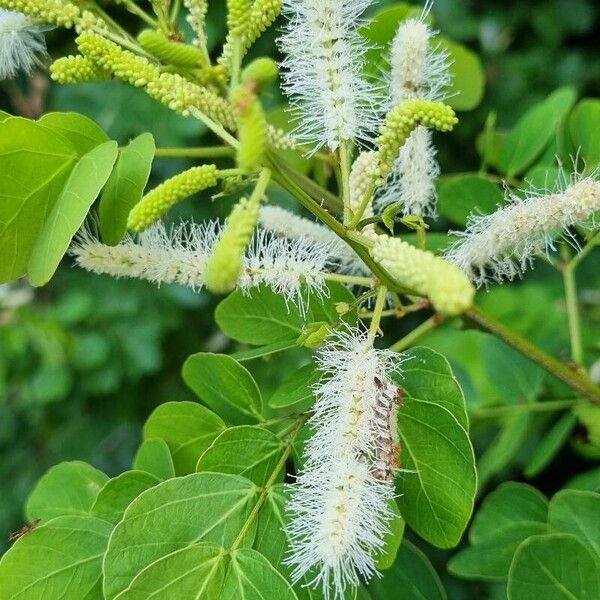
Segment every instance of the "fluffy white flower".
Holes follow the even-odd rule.
[[[12,78],[21,70],[29,74],[35,66],[41,63],[41,59],[46,56],[46,47],[44,38],[39,28],[32,24],[31,20],[24,14],[8,10],[0,9],[0,81]]]
[[[342,142],[365,139],[375,126],[374,91],[363,76],[366,45],[358,30],[362,24],[361,16],[373,0],[284,0],[283,13],[289,21],[279,42],[282,52],[286,55],[283,64],[283,87],[290,100],[293,111],[299,123],[295,132],[298,141],[314,145],[316,150],[325,145],[334,152]]]
[[[156,284],[167,283],[176,283],[198,291],[203,287],[206,265],[222,232],[222,225],[214,220],[200,225],[184,223],[168,231],[162,223],[155,224],[137,237],[127,236],[118,246],[108,246],[99,241],[96,234],[89,228],[82,229],[72,246],[70,251],[79,265],[89,271],[118,277],[144,279]],[[250,245],[238,285],[244,291],[263,283],[285,296],[286,300],[304,305],[303,292],[308,291],[324,293],[326,267],[329,255],[328,245],[299,240],[291,240],[274,236],[264,231],[258,231]]]
[[[318,354],[317,364],[324,376],[315,387],[316,403],[309,423],[314,433],[305,447],[304,466],[292,488],[292,496],[287,508],[290,520],[287,530],[290,541],[290,551],[286,562],[292,567],[294,581],[308,576],[311,585],[322,585],[325,597],[342,598],[347,587],[359,585],[359,576],[368,578],[376,572],[374,556],[381,547],[391,518],[389,504],[394,496],[394,476],[398,468],[397,459],[396,417],[398,388],[388,380],[390,371],[398,365],[398,355],[373,348],[372,340],[363,330],[335,332]]]
[[[472,215],[468,222],[466,231],[457,233],[462,238],[452,245],[446,253],[447,259],[459,267],[478,285],[485,285],[491,280],[499,282],[519,276],[531,265],[536,254],[553,249],[553,235],[561,231],[566,232],[570,226],[588,221],[600,208],[600,182],[592,176],[585,177],[575,174],[551,193],[531,190],[522,197],[509,193],[508,205],[489,215]]]

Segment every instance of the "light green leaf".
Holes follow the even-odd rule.
[[[6,120],[12,116],[11,114],[4,111],[0,110],[0,123],[4,122]]]
[[[94,121],[79,113],[71,112],[51,112],[45,114],[39,119],[38,123],[43,126],[52,130],[68,139],[75,149],[80,157],[86,154],[98,146],[110,140],[108,136]]]
[[[321,378],[321,374],[312,362],[295,371],[274,393],[268,401],[269,406],[274,409],[280,410],[288,414],[296,413],[301,414],[311,407],[315,400],[312,388]]]
[[[27,599],[62,600],[68,599],[87,600],[99,600],[101,596],[101,569],[102,559],[112,527],[108,522],[88,516],[63,516],[54,519],[21,537],[0,560],[0,600],[23,600]]]
[[[11,117],[0,123],[0,172],[11,175],[0,178],[0,282],[15,280],[24,275],[33,247],[45,221],[69,176],[77,158],[77,151],[67,139],[46,128],[26,119]]]
[[[570,116],[569,123],[571,136],[575,147],[580,149],[582,159],[586,161],[588,165],[594,168],[600,161],[600,138],[597,133],[600,129],[600,100],[587,98],[580,101],[576,106]]]
[[[522,541],[530,536],[547,532],[548,503],[545,497],[533,487],[523,484],[509,482],[501,485],[493,492],[487,496],[475,518],[469,533],[471,546],[462,550],[452,558],[448,566],[450,572],[460,577],[493,581],[506,579],[516,549]]]
[[[519,174],[528,168],[543,151],[555,136],[560,123],[574,104],[576,97],[576,93],[572,88],[564,87],[555,91],[544,101],[533,106],[517,123],[507,138],[504,143],[500,160],[500,169],[510,177]]]
[[[206,471],[235,474],[243,476],[260,486],[264,486],[270,478],[280,461],[284,447],[280,439],[269,430],[253,426],[240,426],[227,429],[218,436],[207,450],[203,453],[198,462],[197,467],[198,472]],[[283,480],[284,472],[280,467],[280,480]]]
[[[384,539],[384,545],[382,549],[376,556],[376,568],[381,571],[391,568],[394,564],[403,539],[405,527],[405,522],[400,513],[398,507],[396,500],[392,499],[389,504],[390,512],[394,515],[389,522],[389,530]]]
[[[52,209],[34,245],[28,264],[29,279],[34,286],[41,286],[49,281],[67,250],[73,237],[82,224],[89,210],[109,177],[117,157],[118,149],[116,142],[110,141],[99,146],[85,155],[76,164]]]
[[[586,546],[574,536],[566,534],[548,534],[550,535],[533,536],[524,541],[517,549],[510,569],[508,583],[508,600],[540,599],[549,600],[592,600],[600,598],[600,562]]]
[[[551,464],[552,461],[567,441],[577,422],[577,418],[572,413],[567,412],[550,428],[538,445],[533,454],[530,458],[525,468],[524,473],[526,477],[535,477],[547,467]]]
[[[116,524],[120,521],[127,506],[144,491],[160,483],[158,478],[143,471],[127,471],[114,478],[109,480],[100,491],[91,509],[90,514],[95,517],[100,518],[110,523]]]
[[[231,553],[231,558],[220,599],[221,600],[298,600],[290,585],[284,578],[269,562],[264,556],[252,549],[242,548]]]
[[[77,461],[60,463],[51,468],[42,476],[29,496],[26,504],[25,513],[28,520],[40,519],[43,523],[55,517],[66,515],[87,515],[91,508],[100,490],[109,479],[105,474],[86,463]]]
[[[127,220],[130,211],[141,199],[150,175],[155,151],[155,144],[153,136],[149,133],[144,133],[133,140],[125,147],[120,150],[118,159],[101,197],[99,207],[99,227],[103,242],[109,245],[117,245],[123,238],[127,230]]]
[[[262,407],[262,398],[256,383],[247,369],[228,355],[208,353],[198,353],[190,356],[183,365],[182,376],[185,383],[200,399],[226,420],[235,424],[255,422],[260,415]]]
[[[438,575],[425,554],[405,538],[402,543],[395,562],[391,568],[384,572],[381,578],[374,577],[368,585],[369,594],[373,600],[388,600],[394,598],[402,598],[402,600],[446,600],[447,596],[442,583]]]
[[[468,217],[472,214],[489,214],[495,211],[499,205],[504,204],[504,195],[500,188],[492,181],[486,177],[475,174],[464,174],[439,179],[439,200],[438,207],[440,214],[448,219],[453,223],[462,226],[466,225]]]
[[[143,430],[144,440],[159,438],[165,441],[168,446],[172,456],[176,474],[181,475],[194,472],[198,459],[214,440],[226,427],[222,419],[206,407],[194,402],[168,402],[157,407],[147,420]]]
[[[240,290],[236,290],[221,302],[216,309],[215,316],[216,322],[225,335],[237,341],[254,345],[264,345],[287,341],[292,338],[296,339],[301,334],[305,320],[297,307],[291,304],[287,305],[283,296],[265,287],[252,290],[251,294],[244,293]],[[307,315],[307,322],[313,320]]]
[[[127,588],[117,596],[118,600],[146,600],[163,598],[168,599],[219,599],[223,585],[227,563],[227,559],[222,548],[218,545],[201,542],[171,553],[150,564],[138,574]]]
[[[285,341],[273,343],[248,350],[237,352],[230,355],[234,359],[239,362],[243,362],[269,356],[280,353],[286,350],[294,348],[297,346],[297,338]]]
[[[172,456],[166,441],[160,438],[143,440],[135,456],[133,464],[133,468],[153,475],[161,480],[165,480],[175,476],[175,469]]]
[[[593,548],[600,558],[600,494],[589,491],[564,490],[557,493],[550,501],[548,520],[549,531],[559,533],[569,533],[575,535],[583,542]]]
[[[185,477],[168,480],[144,492],[129,505],[121,522],[116,526],[110,539],[103,566],[104,578],[104,593],[107,600],[112,600],[131,585],[135,578],[156,561],[162,560],[187,547],[202,541],[212,542],[227,548],[233,543],[254,507],[260,490],[248,480],[240,476],[212,473],[197,473]],[[246,542],[251,544],[254,529],[247,532]]]
[[[415,348],[406,353],[410,358],[393,376],[395,383],[403,388],[404,402],[399,411],[398,418],[403,471],[397,479],[398,503],[401,513],[408,525],[427,541],[441,548],[454,547],[459,541],[472,513],[476,487],[476,476],[474,455],[467,431],[468,424],[463,394],[447,362],[442,356],[427,348]]]

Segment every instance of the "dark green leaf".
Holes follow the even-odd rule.
[[[394,565],[403,539],[405,527],[405,522],[400,513],[398,507],[396,500],[392,499],[389,504],[390,512],[394,515],[389,523],[389,531],[384,539],[384,546],[382,550],[376,557],[376,566],[378,570],[385,570],[390,568]]]
[[[570,116],[569,124],[571,136],[574,143],[575,147],[580,149],[581,156],[593,169],[600,161],[600,136],[597,135],[600,128],[600,100],[596,99],[583,99],[577,105]]]
[[[315,400],[312,388],[321,379],[321,374],[312,362],[299,369],[278,388],[271,397],[268,402],[269,406],[274,409],[285,411],[285,414],[302,413],[309,409]]]
[[[263,357],[271,356],[292,348],[297,346],[296,338],[290,340],[261,346],[250,350],[237,352],[230,355],[234,359],[239,362],[243,362]]]

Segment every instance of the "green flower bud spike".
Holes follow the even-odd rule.
[[[234,290],[242,272],[244,255],[258,222],[260,205],[260,197],[254,194],[251,199],[242,198],[234,208],[226,221],[224,230],[219,240],[215,246],[214,251],[208,262],[205,273],[205,285],[212,292],[218,294],[224,294]]]
[[[259,99],[255,92],[255,85],[252,80],[239,86],[231,93],[231,101],[236,115],[239,144],[237,152],[237,163],[240,168],[249,171],[255,170],[263,160],[267,144],[267,121]]]
[[[218,172],[216,165],[202,165],[188,170],[166,181],[148,193],[130,212],[127,225],[130,231],[141,232],[160,219],[176,204],[194,194],[217,184]]]
[[[243,71],[241,77],[242,82],[254,81],[256,84],[261,85],[271,82],[277,78],[279,71],[278,65],[273,59],[266,57],[261,57],[251,62]]]
[[[81,55],[70,55],[56,60],[51,64],[50,69],[51,78],[61,84],[73,84],[85,82],[105,80],[110,78],[110,72],[103,69],[90,59]]]
[[[379,149],[378,154],[381,182],[385,181],[390,173],[403,145],[414,129],[420,124],[443,132],[450,131],[458,121],[452,108],[443,103],[420,99],[410,99],[402,102],[389,111],[386,117],[385,123],[381,126],[377,142]]]
[[[157,31],[148,29],[141,32],[137,38],[142,48],[157,58],[163,63],[171,65],[179,65],[183,67],[194,68],[200,68],[206,66],[203,52],[198,48],[194,46],[169,40],[166,36]]]
[[[465,274],[457,267],[442,258],[436,256],[431,252],[420,250],[397,238],[381,235],[376,239],[370,252],[374,260],[402,285],[419,294],[428,297],[437,312],[445,315],[452,316],[461,314],[471,307],[475,293],[475,289]]]

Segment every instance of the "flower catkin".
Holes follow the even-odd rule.
[[[47,55],[45,41],[40,29],[33,24],[28,16],[19,12],[0,9],[0,81],[12,78],[21,70],[29,75],[35,66],[41,64],[41,60]]]
[[[127,225],[128,229],[135,232],[143,231],[160,219],[176,204],[192,195],[217,184],[218,171],[215,165],[208,164],[194,167],[167,180],[144,196],[137,205],[133,207],[129,215]]]
[[[313,586],[322,586],[325,597],[343,598],[347,586],[358,586],[360,576],[368,578],[376,572],[374,555],[382,548],[391,517],[389,506],[394,494],[394,476],[398,468],[395,436],[398,388],[390,381],[389,374],[401,361],[397,355],[373,348],[372,341],[364,331],[358,330],[334,333],[317,355],[317,365],[324,376],[314,389],[317,400],[309,423],[314,433],[305,446],[304,466],[292,488],[291,499],[287,508],[290,519],[287,531],[290,541],[290,552],[286,561],[292,568],[295,582],[307,576]]]
[[[279,41],[281,50],[286,55],[283,64],[283,87],[290,100],[292,110],[298,123],[294,133],[300,142],[306,143],[316,149],[326,146],[334,152],[342,142],[366,139],[376,123],[373,96],[374,92],[363,76],[366,46],[363,38],[359,32],[362,15],[373,0],[285,0],[283,11],[288,23]]]
[[[192,68],[198,68],[206,66],[203,52],[195,46],[179,42],[172,41],[163,34],[154,30],[146,29],[139,33],[137,39],[141,46],[151,54],[166,64]]]
[[[372,184],[374,177],[378,172],[378,164],[376,152],[363,152],[358,155],[353,164],[350,174],[350,208],[354,214],[360,207],[365,197],[369,193],[373,194]],[[377,235],[374,224],[369,224],[362,228],[361,234],[369,239],[373,240]],[[374,216],[372,196],[368,202],[362,215],[361,219],[369,218]]]
[[[205,275],[205,285],[213,293],[223,294],[232,291],[236,286],[242,272],[244,256],[252,237],[259,218],[260,204],[261,199],[257,197],[252,199],[242,198],[234,208],[226,221],[224,230],[208,263]]]
[[[375,261],[388,271],[390,275],[402,285],[421,295],[428,297],[436,310],[442,314],[452,316],[460,314],[471,307],[475,291],[473,286],[465,274],[458,268],[446,260],[436,256],[431,252],[420,250],[399,239],[381,235],[376,239],[370,252]]]
[[[461,238],[446,251],[446,258],[462,270],[478,285],[487,284],[490,280],[499,282],[519,276],[531,265],[535,254],[553,249],[553,234],[576,224],[585,224],[600,208],[600,182],[593,177],[574,175],[569,182],[564,183],[552,193],[531,191],[522,198],[514,194],[509,194],[509,204],[489,215],[472,215],[468,222],[466,231],[457,233]]]
[[[401,149],[408,137],[419,124],[444,132],[451,131],[458,120],[452,108],[442,103],[420,99],[410,99],[402,102],[393,108],[386,116],[385,123],[381,126],[377,142],[381,180],[385,181],[392,170]]]
[[[50,69],[51,78],[61,84],[73,84],[85,82],[104,80],[110,78],[110,73],[100,67],[94,62],[85,56],[79,55],[71,55],[57,59],[51,64]]]
[[[237,163],[240,168],[249,171],[255,170],[262,162],[266,151],[267,141],[267,121],[260,100],[255,91],[256,84],[252,80],[238,86],[231,92],[231,99],[237,123],[239,145],[236,157]]]
[[[66,0],[0,0],[0,7],[16,11],[48,23],[68,28],[73,27],[80,17],[81,12],[77,5]]]

